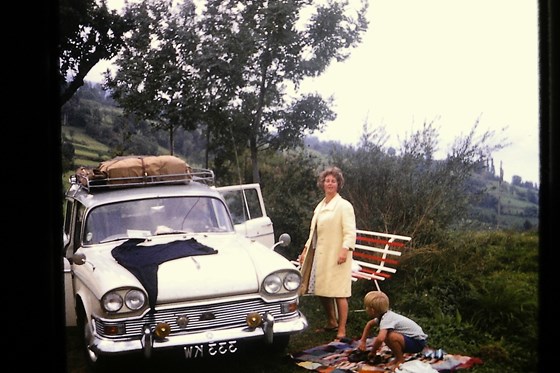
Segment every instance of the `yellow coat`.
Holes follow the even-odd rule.
[[[315,287],[314,294],[318,296],[333,297],[351,297],[351,284],[352,252],[355,246],[356,238],[356,225],[353,205],[338,194],[326,205],[324,199],[316,206],[311,223],[309,237],[305,245],[308,254],[316,226],[317,232],[317,242],[315,250]],[[339,265],[337,261],[340,248],[346,248],[350,250],[345,263]],[[306,255],[303,266],[308,259],[313,260],[310,256]]]

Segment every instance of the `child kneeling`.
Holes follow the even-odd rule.
[[[385,366],[395,369],[404,361],[403,353],[414,353],[421,352],[426,345],[427,336],[416,322],[404,316],[394,312],[389,309],[389,300],[387,295],[380,291],[371,291],[365,295],[364,300],[365,311],[371,319],[365,326],[359,344],[358,349],[362,351],[366,351],[366,343],[368,335],[372,327],[377,324],[379,325],[379,331],[377,335],[374,339],[370,357],[374,357],[384,342],[389,347],[395,358]]]

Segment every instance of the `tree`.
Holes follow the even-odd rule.
[[[227,105],[231,113],[234,143],[246,143],[250,151],[252,164],[252,177],[254,182],[260,182],[258,166],[258,152],[267,149],[286,149],[301,144],[304,133],[322,129],[322,125],[336,117],[329,107],[330,103],[317,94],[304,95],[287,101],[286,86],[288,82],[296,89],[305,77],[320,75],[334,58],[340,62],[348,57],[348,49],[360,43],[360,34],[368,28],[364,16],[368,3],[363,3],[354,18],[347,14],[348,2],[332,2],[326,5],[307,6],[304,1],[271,1],[267,3],[251,1],[239,6],[237,1],[209,1],[208,6],[208,16],[203,22],[212,22],[214,14],[220,13],[232,32],[222,43],[229,46],[229,50],[243,51],[242,58],[232,59],[240,63],[233,68],[243,72],[237,97]],[[305,26],[299,26],[304,20],[305,11],[314,11]],[[224,6],[230,10],[238,10],[233,12],[223,12]]]
[[[61,158],[62,170],[63,172],[74,169],[75,167],[73,160],[75,155],[75,148],[73,144],[71,142],[63,140],[61,144]]]
[[[317,186],[316,171],[320,162],[317,157],[304,150],[298,149],[293,151],[279,152],[264,151],[262,156],[261,169],[262,179],[261,183],[263,194],[266,204],[267,213],[274,224],[274,229],[277,239],[283,232],[288,232],[292,240],[288,248],[276,249],[289,259],[296,259],[308,237],[311,220],[315,206],[325,195]]]
[[[168,132],[170,154],[173,154],[174,145],[173,134],[179,126],[192,130],[196,128],[204,106],[195,64],[196,49],[199,42],[195,22],[195,8],[191,1],[185,1],[178,10],[174,12],[172,3],[151,0],[130,5],[125,11],[126,19],[132,19],[136,25],[126,40],[126,45],[117,58],[115,63],[118,67],[114,77],[106,74],[105,85],[112,93],[113,97],[124,110],[125,115],[133,115],[139,119],[149,121],[157,129],[162,129]]]
[[[281,1],[256,1],[208,0],[199,16],[192,2],[187,0],[172,12],[171,6],[156,4],[153,0],[129,6],[127,14],[138,25],[127,40],[127,47],[115,62],[118,68],[114,78],[108,77],[108,86],[115,94],[115,98],[124,109],[146,119],[151,118],[155,124],[164,120],[169,129],[179,125],[189,129],[196,125],[205,128],[210,149],[219,156],[232,158],[237,146],[247,147],[251,155],[253,182],[259,182],[258,151],[285,149],[301,144],[304,134],[322,129],[323,124],[336,118],[330,107],[331,102],[314,93],[288,99],[288,85],[296,94],[302,80],[307,77],[320,75],[332,60],[343,61],[349,56],[349,50],[361,41],[361,35],[367,28],[365,17],[368,2],[363,2],[359,10],[352,10],[347,2],[335,2],[319,5],[304,0]]]
[[[112,59],[123,45],[123,35],[132,28],[132,24],[120,16],[114,10],[109,12],[105,0],[62,0],[59,3],[59,17],[60,21],[59,30],[59,57],[60,61],[58,78],[61,87],[60,106],[64,105],[84,83],[84,78],[93,67],[100,61],[104,59]]]
[[[435,159],[434,155],[438,148],[438,135],[433,126],[433,122],[425,123],[422,129],[413,133],[401,142],[401,147],[396,155],[389,155],[383,146],[386,138],[383,129],[378,129],[368,133],[365,129],[359,147],[355,150],[351,147],[340,147],[331,153],[331,162],[343,170],[346,180],[345,187],[340,193],[348,197],[355,207],[357,224],[362,229],[413,236],[416,243],[421,244],[432,242],[449,227],[461,221],[468,211],[469,197],[473,194],[468,192],[468,182],[477,167],[483,167],[492,152],[501,149],[505,143],[502,139],[494,139],[495,133],[488,131],[477,137],[478,120],[467,136],[456,138],[444,160]]]

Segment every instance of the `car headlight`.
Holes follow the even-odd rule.
[[[121,296],[116,292],[112,292],[105,294],[102,298],[102,304],[104,309],[109,312],[116,312],[120,310],[122,308],[123,304],[123,300]]]
[[[133,289],[133,290],[128,291],[125,296],[125,303],[127,307],[131,310],[136,310],[140,309],[144,306],[146,302],[146,298],[143,292],[142,291]]]
[[[294,291],[298,289],[301,283],[301,276],[296,273],[290,272],[286,274],[286,275],[283,282],[284,287],[289,291]]]
[[[275,294],[279,292],[282,288],[282,281],[279,275],[270,275],[265,279],[263,288],[266,292],[270,294]]]
[[[292,292],[296,291],[299,287],[301,282],[301,275],[296,271],[281,271],[268,275],[263,282],[263,288],[266,293],[271,294],[275,294]]]
[[[113,290],[105,294],[102,298],[101,302],[104,309],[108,312],[114,313],[119,312],[136,311],[146,306],[146,296],[144,292],[138,289],[120,289],[118,290]],[[123,308],[124,304],[126,307]]]

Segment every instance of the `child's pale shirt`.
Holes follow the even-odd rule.
[[[379,325],[379,329],[384,329],[393,330],[408,337],[421,340],[425,340],[428,336],[416,322],[402,315],[396,313],[390,310],[389,310],[380,318],[382,319],[378,321]]]

